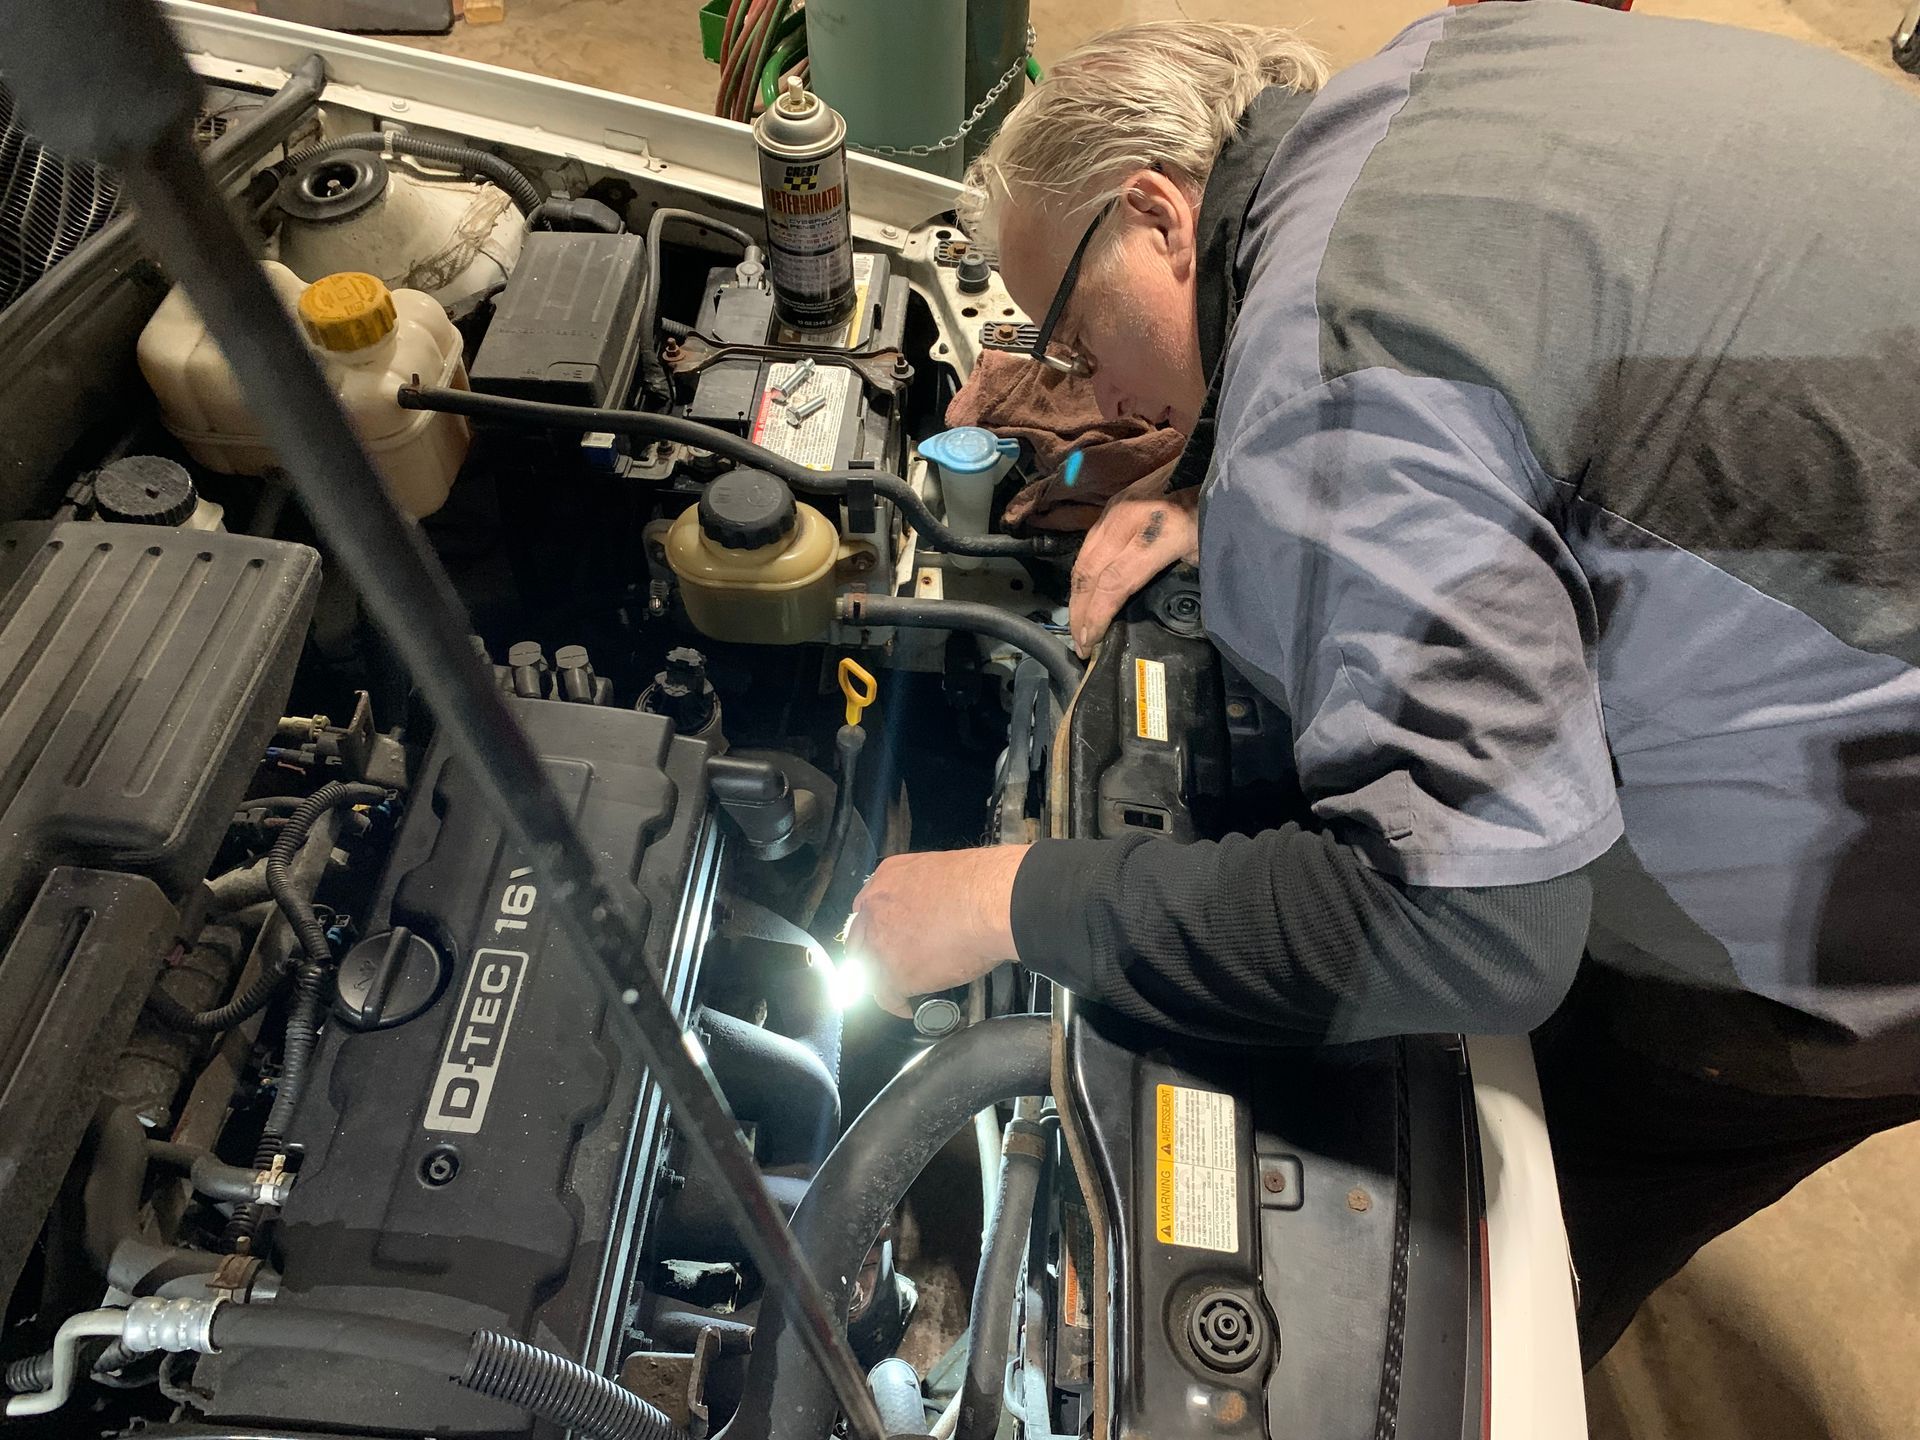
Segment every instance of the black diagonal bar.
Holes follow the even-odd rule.
[[[671,1105],[676,1128],[709,1172],[756,1265],[832,1386],[856,1440],[885,1440],[880,1417],[862,1375],[702,1060],[697,1059],[655,978],[639,963],[641,936],[623,901],[601,880],[589,850],[468,639],[470,622],[438,559],[393,501],[339,409],[315,356],[279,302],[196,153],[189,133],[200,89],[153,0],[5,0],[0,6],[5,66],[26,120],[56,149],[101,160],[119,169],[156,255],[183,285],[245,387],[251,406],[317,529],[354,583],[373,619],[410,669],[450,747],[482,782],[496,812],[522,845],[565,933],[597,962],[601,981],[622,1003],[613,1006]]]

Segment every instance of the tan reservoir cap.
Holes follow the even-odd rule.
[[[324,277],[308,286],[299,299],[298,308],[309,336],[324,349],[336,352],[359,350],[376,343],[392,332],[398,320],[390,291],[377,277],[361,272],[340,272]]]

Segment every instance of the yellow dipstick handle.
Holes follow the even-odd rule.
[[[871,674],[850,657],[840,659],[838,670],[838,682],[846,701],[845,718],[847,725],[860,725],[862,712],[877,699],[877,682]]]

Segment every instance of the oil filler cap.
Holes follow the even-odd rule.
[[[398,323],[392,296],[386,285],[373,275],[351,271],[332,274],[310,284],[301,295],[297,306],[307,333],[315,342],[328,351],[344,352],[367,348],[388,336]]]
[[[160,456],[130,455],[106,465],[93,479],[94,503],[102,519],[117,522],[171,526],[180,524],[193,516],[199,497],[186,469],[174,461]]]
[[[361,1030],[391,1028],[416,1017],[433,1003],[440,991],[447,969],[438,951],[427,940],[405,927],[399,927],[362,939],[343,958],[335,974],[334,1009],[346,1024]]]
[[[729,549],[757,549],[776,543],[792,532],[798,516],[791,490],[778,478],[761,471],[738,469],[709,482],[698,503],[698,516],[703,535],[721,547]]]

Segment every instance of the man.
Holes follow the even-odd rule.
[[[1135,838],[892,858],[865,888],[849,938],[896,996],[953,986],[1011,956],[1130,1016],[1223,1040],[1324,1043],[1429,1031],[1539,1032],[1536,1044],[1576,1268],[1585,1359],[1604,1355],[1646,1295],[1695,1250],[1870,1133],[1920,1116],[1920,366],[1920,306],[1907,273],[1920,196],[1911,155],[1920,103],[1848,60],[1743,31],[1538,0],[1443,11],[1324,86],[1318,59],[1284,35],[1242,26],[1141,26],[1105,36],[1061,63],[1010,119],[974,174],[974,206],[1014,297],[1049,330],[1045,363],[1089,373],[1106,409],[1152,416],[1191,434],[1180,464],[1114,502],[1076,562],[1071,617],[1077,646],[1094,644],[1127,595],[1176,558],[1198,559],[1209,635],[1291,723],[1291,755],[1313,822],[1191,847]]]

